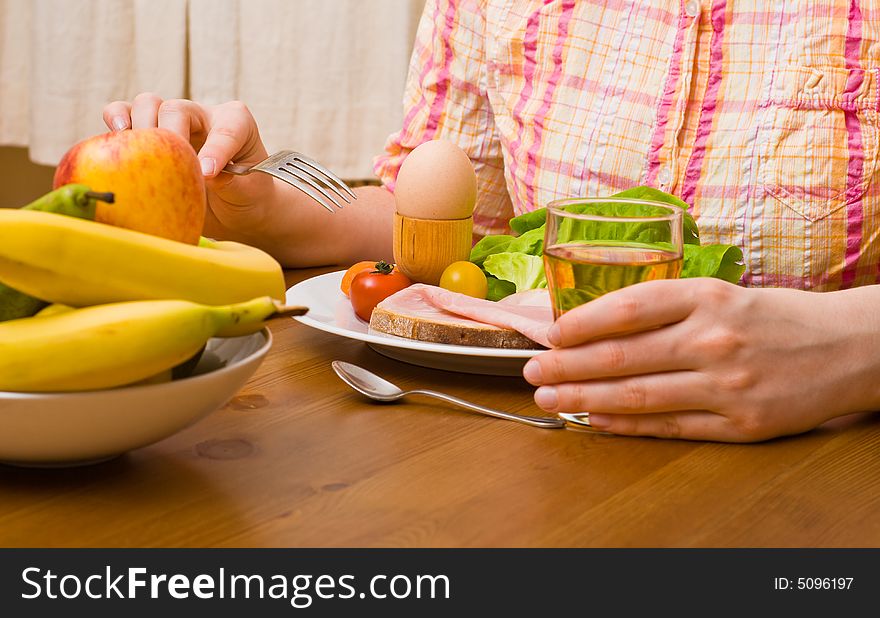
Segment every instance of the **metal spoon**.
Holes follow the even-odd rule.
[[[331,365],[336,374],[347,384],[355,390],[374,400],[386,402],[394,401],[408,395],[422,395],[439,399],[460,406],[469,410],[490,416],[522,423],[539,428],[562,428],[567,424],[562,418],[556,418],[524,416],[488,408],[439,392],[420,389],[405,391],[384,379],[358,366],[342,361],[333,361]]]

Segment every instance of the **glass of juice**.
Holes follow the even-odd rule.
[[[644,200],[617,198],[577,198],[551,202],[548,206],[545,232],[544,261],[555,320],[569,310],[614,290],[645,281],[678,278],[681,271],[683,255],[683,210],[676,206]]]

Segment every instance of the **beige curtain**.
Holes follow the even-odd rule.
[[[186,58],[186,0],[0,0],[0,143],[28,147],[31,160],[53,166],[68,148],[79,139],[105,131],[101,116],[102,105],[114,99],[130,97],[142,90],[153,90],[167,97],[179,97],[184,95]]]
[[[153,91],[166,98],[186,97],[212,104],[238,98],[248,104],[257,119],[269,150],[292,148],[316,157],[346,179],[372,177],[370,159],[381,150],[385,137],[401,124],[401,98],[414,32],[425,0],[0,0],[0,144],[27,146],[34,162],[54,165],[67,148],[80,139],[105,131],[100,110],[107,101],[132,98],[138,92]]]

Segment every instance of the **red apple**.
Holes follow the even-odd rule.
[[[53,183],[55,188],[70,183],[86,184],[95,191],[112,192],[116,198],[113,204],[98,202],[95,221],[197,245],[203,227],[206,213],[206,196],[204,182],[196,152],[186,140],[173,132],[159,128],[142,128],[100,135],[78,142],[64,155],[56,170]]]

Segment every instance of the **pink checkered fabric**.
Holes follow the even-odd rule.
[[[878,159],[880,92],[880,0],[521,0],[428,0],[419,28],[404,99],[405,117],[402,130],[389,137],[385,153],[375,160],[376,175],[392,190],[402,159],[422,141],[438,138],[454,141],[469,154],[477,169],[479,194],[474,227],[479,234],[503,233],[510,217],[563,197],[607,195],[638,184],[649,184],[678,195],[691,206],[705,242],[731,243],[743,247],[747,263],[744,285],[830,290],[879,282],[880,186],[874,180]]]

